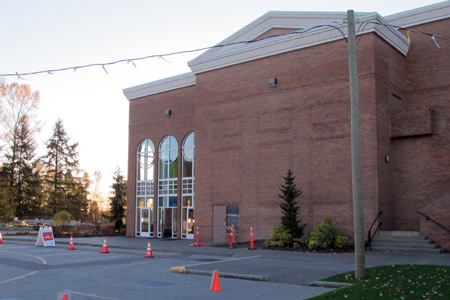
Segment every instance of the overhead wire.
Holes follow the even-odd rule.
[[[228,47],[243,44],[255,43],[275,38],[287,37],[294,41],[297,36],[319,28],[328,27],[339,31],[345,41],[348,42],[344,30],[338,27],[343,26],[346,22],[346,19],[326,24],[318,25],[303,29],[296,30],[291,32],[275,35],[271,35],[263,38],[222,44],[194,49],[162,54],[151,55],[135,58],[122,59],[115,61],[103,63],[96,63],[69,67],[21,73],[18,72],[6,74],[0,74],[0,77],[5,77],[16,76],[20,79],[25,80],[22,76],[27,76],[48,73],[46,74],[53,75],[57,72],[72,70],[75,72],[79,69],[94,67],[101,67],[108,74],[106,67],[117,64],[124,63],[131,64],[135,67],[137,67],[135,63],[137,61],[145,60],[153,58],[158,58],[170,63],[172,62],[166,60],[166,57],[197,52],[219,48]],[[394,28],[398,30],[404,30],[407,32],[408,40],[410,41],[409,33],[413,32],[431,36],[437,47],[441,48],[436,39],[437,38],[450,41],[450,38],[445,37],[429,33],[394,25],[372,21],[370,22],[361,22],[357,32],[357,37],[359,34],[358,44],[361,39],[365,28],[368,24],[374,24]]]

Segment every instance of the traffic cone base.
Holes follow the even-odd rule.
[[[68,250],[75,250],[74,244],[73,241],[73,237],[71,236]]]
[[[149,239],[148,243],[146,255],[147,258],[153,258],[152,250],[151,247],[151,243]]]
[[[108,250],[106,239],[106,237],[104,238],[103,247],[101,253],[110,253]]]
[[[219,280],[219,275],[217,270],[216,269],[213,273],[212,277],[211,286],[210,290],[213,291],[222,291]]]

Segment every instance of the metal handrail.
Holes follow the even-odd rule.
[[[368,234],[368,246],[370,251],[371,249],[371,243],[373,238],[380,227],[383,223],[381,221],[378,225],[373,234],[371,234],[371,231],[376,222],[382,213],[382,211],[380,211],[377,215],[377,216],[369,229]]]
[[[450,233],[450,229],[447,228],[433,219],[423,213],[419,211],[416,212],[418,213],[425,217],[427,221],[429,220],[433,222],[437,225],[439,226]]]

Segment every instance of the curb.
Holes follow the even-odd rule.
[[[312,286],[323,287],[334,288],[338,289],[339,288],[351,286],[353,285],[349,283],[335,282],[317,281],[314,282],[310,285]]]
[[[266,281],[265,277],[264,276],[256,275],[243,274],[231,273],[226,273],[222,272],[221,274],[219,271],[219,277],[250,280],[259,281]],[[184,266],[178,266],[176,267],[172,267],[169,271],[176,273],[181,273],[197,275],[203,275],[210,276],[212,275],[214,271],[193,270],[189,270]]]
[[[199,254],[204,255],[222,256],[227,257],[233,257],[236,255],[233,253],[229,253],[229,254],[209,252],[201,253],[195,251],[183,250],[179,250],[157,249],[152,249],[153,252],[173,253],[176,254],[199,255]],[[6,236],[3,236],[3,240],[17,241],[35,243],[35,239],[27,239],[15,238],[12,234],[5,239]],[[108,248],[118,249],[133,250],[141,250],[146,248],[131,247],[123,246],[117,246],[108,244]],[[83,246],[98,247],[102,247],[101,243],[97,245],[97,244],[77,242],[76,241],[75,245]],[[70,242],[60,241],[55,240],[55,244],[64,245],[69,245]]]

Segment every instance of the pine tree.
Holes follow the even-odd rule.
[[[46,166],[49,200],[48,205],[53,215],[61,210],[70,209],[70,201],[74,197],[70,196],[77,187],[78,183],[74,178],[79,172],[78,168],[79,164],[77,151],[78,143],[70,144],[69,138],[65,130],[61,119],[57,119],[53,130],[53,134],[46,143],[47,149],[48,150],[47,155],[43,157]]]
[[[111,215],[110,220],[115,222],[115,228],[118,229],[122,228],[123,226],[122,218],[125,217],[126,210],[127,196],[127,181],[123,178],[125,177],[121,174],[121,170],[118,166],[113,176],[114,182],[112,186],[113,190],[114,197],[110,197],[111,203],[110,202],[111,209],[110,211]]]
[[[35,158],[37,145],[34,136],[34,132],[30,128],[28,116],[24,115],[14,134],[15,136],[13,145],[11,144],[8,152],[5,156],[7,161],[5,165],[10,171],[10,186],[13,192],[12,197],[12,201],[16,209],[15,213],[17,217],[22,218],[26,216],[32,217],[32,206],[35,206],[38,199],[42,191],[38,172],[35,168],[36,162]]]
[[[299,219],[297,215],[300,208],[296,199],[303,193],[301,189],[297,189],[296,185],[294,182],[295,177],[293,175],[292,171],[289,169],[286,177],[283,177],[285,181],[285,185],[281,185],[280,191],[283,193],[278,196],[285,201],[279,205],[282,211],[282,215],[281,219],[282,227],[290,233],[294,239],[299,239],[303,237],[304,233],[304,228],[308,224],[300,225],[301,220]]]

